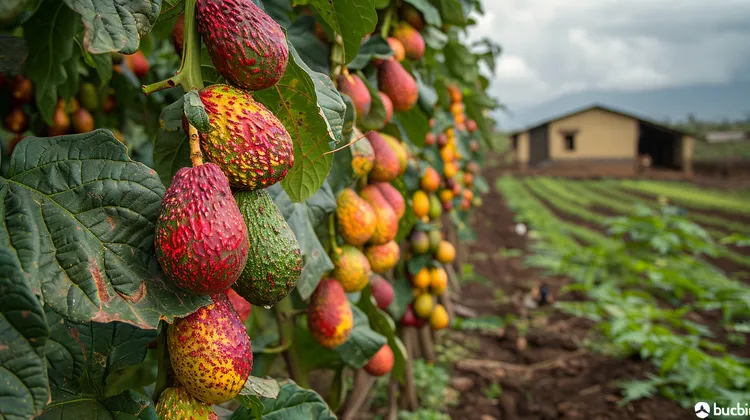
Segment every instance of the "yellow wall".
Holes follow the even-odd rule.
[[[638,121],[630,118],[598,109],[594,109],[549,123],[549,151],[551,160],[558,160],[592,158],[610,159],[625,158],[635,158],[637,153],[638,129]],[[570,151],[565,149],[564,134],[560,131],[571,131],[577,130],[575,137],[575,149]]]
[[[518,135],[517,150],[516,148],[515,152],[516,161],[520,163],[522,168],[526,168],[525,167],[529,159],[529,132],[523,132]]]
[[[694,148],[694,138],[690,136],[683,136],[681,146],[681,155],[683,167],[683,171],[688,174],[692,174],[692,163]]]

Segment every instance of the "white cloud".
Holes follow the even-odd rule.
[[[503,53],[497,63],[497,71],[492,80],[491,93],[512,108],[521,108],[546,101],[562,94],[596,89],[619,90],[633,90],[699,83],[717,83],[728,82],[744,75],[750,66],[750,0],[583,0],[484,0],[485,15],[477,18],[478,24],[470,30],[469,39],[490,38],[503,46]]]

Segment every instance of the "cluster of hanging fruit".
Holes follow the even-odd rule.
[[[216,68],[228,83],[211,85],[197,92],[208,116],[209,130],[200,133],[183,118],[183,129],[190,138],[193,166],[180,169],[173,178],[164,198],[155,231],[155,245],[157,258],[166,276],[181,289],[200,295],[210,295],[213,302],[168,327],[167,342],[176,387],[164,395],[190,396],[202,404],[219,404],[231,400],[240,392],[251,372],[253,361],[250,340],[237,309],[245,307],[243,318],[248,318],[250,304],[270,307],[288,295],[295,286],[302,268],[302,259],[297,239],[265,188],[282,180],[294,163],[292,140],[282,123],[265,107],[253,99],[252,92],[274,86],[283,75],[288,61],[287,40],[280,26],[250,0],[197,0],[194,22]],[[161,416],[175,407],[163,397],[156,408]],[[187,9],[185,18],[177,23],[186,30],[191,29],[193,14]]]
[[[0,74],[0,104],[2,104],[4,116],[3,120],[4,128],[15,135],[8,144],[10,154],[17,143],[28,135],[47,136],[56,136],[75,133],[85,133],[91,131],[96,127],[94,115],[101,113],[111,113],[115,107],[114,97],[101,94],[92,82],[82,82],[76,95],[68,99],[58,98],[52,117],[52,125],[42,119],[35,102],[35,93],[32,81],[22,74],[11,75]],[[116,137],[123,143],[124,137],[120,131],[112,130]]]

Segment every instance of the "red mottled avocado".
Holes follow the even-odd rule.
[[[310,303],[308,309],[308,329],[315,340],[326,348],[332,349],[344,343],[350,336],[353,326],[353,313],[342,285],[333,278],[322,279],[310,298]]]
[[[295,286],[302,269],[303,263],[299,244],[294,233],[266,190],[236,192],[235,198],[247,227],[250,246],[250,251],[244,270],[233,287],[237,293],[253,305],[266,306],[273,305],[288,295]]]
[[[251,0],[197,0],[197,28],[219,73],[232,84],[246,90],[258,91],[275,85],[285,73],[289,55],[286,37],[280,26]]]
[[[360,195],[364,200],[368,202],[375,212],[376,218],[376,226],[375,231],[369,241],[372,245],[382,245],[395,239],[398,231],[398,219],[395,212],[378,188],[372,185],[367,185],[361,190]]]
[[[370,264],[371,270],[377,273],[384,274],[395,267],[400,257],[400,246],[393,240],[382,245],[374,245],[368,246],[365,250],[365,255]]]
[[[338,76],[338,90],[342,93],[347,95],[352,99],[357,115],[360,120],[369,112],[372,101],[371,95],[367,87],[357,74],[343,74]]]
[[[411,109],[416,103],[418,99],[418,87],[415,80],[412,75],[408,73],[398,61],[391,59],[382,62],[379,69],[378,77],[380,90],[388,96],[391,100],[395,111],[403,112]]]
[[[185,318],[181,318],[168,327],[167,340],[170,360],[176,381],[186,389],[191,396],[209,404],[220,404],[230,400],[239,394],[252,370],[253,358],[250,340],[244,326],[224,293],[218,293],[211,296],[213,302]]]
[[[406,206],[405,200],[403,196],[394,186],[389,183],[385,182],[378,182],[371,184],[378,188],[386,200],[391,206],[396,214],[397,218],[400,219],[405,214]]]
[[[160,394],[158,402],[155,408],[159,420],[182,420],[186,419],[197,420],[219,420],[218,416],[212,406],[194,398],[183,387],[171,387],[166,389]]]
[[[376,225],[376,216],[371,206],[364,200],[351,188],[346,188],[337,196],[337,202],[336,215],[338,226],[338,231],[347,243],[358,246],[366,243],[374,233]]]
[[[200,97],[209,118],[210,128],[207,133],[200,133],[202,150],[206,159],[218,165],[227,176],[231,185],[236,188],[251,190],[265,188],[282,180],[294,164],[293,143],[283,124],[262,104],[255,101],[249,93],[227,85],[215,84],[200,91]]]
[[[236,202],[232,196],[228,181],[217,165],[208,163],[192,168],[181,168],[174,177],[165,194],[159,217],[156,223],[154,240],[157,258],[163,270],[175,285],[196,294],[209,294],[224,291],[236,281],[245,265],[248,253],[248,233]]]
[[[370,279],[371,290],[371,294],[374,298],[379,308],[383,310],[386,310],[393,300],[395,296],[395,293],[392,285],[384,278],[378,274],[373,274]]]
[[[370,171],[369,178],[372,181],[379,181],[388,182],[397,178],[400,171],[400,162],[397,153],[392,148],[388,141],[379,133],[375,131],[371,131],[366,135],[374,151],[375,157],[375,161],[372,170]]]
[[[392,35],[401,42],[404,48],[406,57],[413,60],[419,60],[424,56],[425,48],[425,41],[419,32],[409,24],[405,22],[401,22],[393,32]]]

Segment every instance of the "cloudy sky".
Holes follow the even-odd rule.
[[[633,90],[702,83],[724,83],[729,81],[750,79],[750,0],[484,0],[485,14],[469,35],[472,39],[488,37],[501,44],[504,51],[497,63],[497,71],[492,84],[492,94],[513,109],[528,107],[568,93],[602,89]]]

